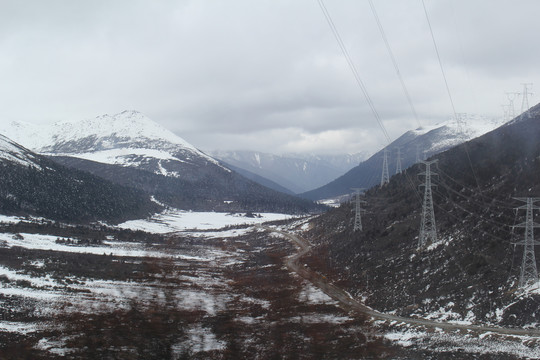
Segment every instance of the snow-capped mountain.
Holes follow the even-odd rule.
[[[468,115],[459,121],[451,120],[429,127],[408,131],[390,144],[342,176],[327,184],[316,189],[302,194],[303,197],[314,200],[328,199],[338,197],[351,192],[351,188],[369,188],[380,183],[381,179],[384,151],[387,151],[390,177],[397,172],[397,149],[400,148],[402,171],[417,162],[417,156],[420,160],[429,157],[484,134],[502,125],[503,121],[499,119],[490,119],[477,115]]]
[[[244,177],[223,166],[216,160],[200,151],[184,140],[137,111],[125,111],[115,115],[104,115],[93,119],[74,122],[65,122],[42,126],[20,123],[12,123],[0,128],[0,132],[7,134],[23,144],[63,165],[92,173],[114,183],[142,191],[160,203],[182,209],[232,211],[271,211],[293,213],[300,213],[317,210],[316,205],[308,201],[271,190]]]
[[[277,155],[253,151],[216,151],[209,153],[214,157],[222,161],[226,164],[245,170],[270,180],[296,193],[304,192],[325,184],[346,172],[367,158],[367,153],[335,155],[307,155],[301,154]]]
[[[202,166],[207,165],[220,166],[217,161],[203,153],[180,137],[169,131],[139,112],[135,111],[124,111],[118,114],[98,116],[94,119],[72,122],[61,122],[50,125],[41,125],[37,126],[33,124],[14,122],[0,129],[2,133],[36,152],[47,155],[75,157],[97,162],[138,168],[169,176],[180,177],[190,165]]]

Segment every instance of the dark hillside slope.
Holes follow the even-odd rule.
[[[186,177],[182,178],[161,175],[138,168],[126,167],[101,163],[72,157],[49,157],[55,161],[66,166],[86,171],[115,183],[142,191],[167,205],[182,209],[202,211],[237,211],[276,212],[296,214],[322,211],[323,207],[310,201],[276,191],[263,186],[240,175],[233,171],[226,172],[218,166],[195,169],[192,178]]]
[[[339,281],[354,294],[367,296],[367,304],[381,311],[394,311],[400,315],[496,324],[508,326],[537,326],[540,321],[540,295],[533,292],[524,293],[517,290],[517,281],[524,247],[511,245],[523,238],[524,229],[518,227],[513,232],[510,227],[525,221],[525,211],[514,212],[514,207],[524,205],[512,197],[540,197],[540,106],[531,109],[532,116],[495,130],[481,137],[437,155],[439,161],[433,181],[438,186],[433,188],[439,243],[417,251],[423,188],[418,187],[423,179],[418,177],[424,166],[415,165],[403,174],[393,177],[387,187],[370,189],[366,195],[366,212],[363,216],[364,231],[354,233],[352,205],[346,204],[317,218],[307,236],[317,244],[316,259],[326,258],[328,266],[337,270]]]
[[[101,220],[111,222],[118,222],[124,220],[145,217],[161,209],[158,205],[151,201],[149,197],[140,191],[123,187],[87,173],[73,169],[69,169],[32,152],[12,142],[8,142],[12,149],[17,149],[18,156],[28,162],[23,163],[0,158],[0,214],[25,216],[30,215],[44,217],[50,219],[71,222],[85,222]],[[0,141],[9,141],[4,137],[0,137]]]

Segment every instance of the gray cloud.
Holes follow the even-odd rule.
[[[375,150],[384,144],[384,138],[359,89],[315,0],[263,1],[234,0],[225,2],[205,0],[189,1],[38,1],[0,1],[0,117],[1,121],[22,120],[33,122],[89,118],[105,113],[115,113],[127,109],[137,109],[202,149],[230,149],[242,147],[265,151],[300,151],[323,152]],[[534,46],[540,25],[535,18],[540,11],[540,3],[536,1],[479,0],[472,2],[426,1],[457,112],[500,115],[505,91],[519,91],[521,82],[535,82],[540,77],[537,62],[540,50]],[[451,117],[452,113],[421,4],[417,1],[374,2],[422,124],[427,125]],[[416,125],[379,33],[367,1],[325,1],[389,134],[394,137]]]

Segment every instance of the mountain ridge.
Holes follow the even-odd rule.
[[[515,233],[511,229],[525,218],[525,212],[515,213],[516,197],[531,197],[540,194],[540,144],[537,140],[540,135],[540,104],[531,109],[531,117],[524,116],[472,140],[449,149],[430,158],[439,162],[433,170],[439,175],[434,178],[433,201],[439,242],[418,249],[418,238],[422,208],[422,193],[417,190],[422,181],[416,176],[426,169],[418,163],[400,175],[394,176],[386,186],[369,188],[364,198],[363,231],[353,231],[352,204],[345,204],[316,218],[306,234],[316,245],[315,254],[309,265],[316,267],[316,259],[325,258],[327,266],[338,271],[334,280],[343,283],[350,293],[365,299],[366,304],[380,311],[395,313],[400,316],[514,327],[537,327],[540,320],[540,292],[533,286],[518,290],[519,267],[523,254],[523,247],[515,248],[515,242],[524,237],[524,232]]]
[[[288,154],[278,155],[256,151],[240,150],[235,151],[216,151],[210,152],[211,155],[223,162],[245,170],[263,177],[277,183],[295,193],[300,193],[323,185],[343,174],[351,168],[355,166],[367,157],[366,153],[334,155],[292,154]]]
[[[380,183],[381,179],[383,158],[385,149],[388,150],[389,173],[390,177],[396,173],[396,149],[401,147],[402,165],[402,170],[416,163],[417,156],[421,159],[434,155],[489,131],[503,124],[503,121],[491,120],[474,115],[458,121],[449,121],[433,126],[407,131],[391,143],[360,164],[336,179],[316,189],[298,195],[311,200],[320,200],[342,196],[350,193],[350,188],[369,188]],[[423,150],[417,154],[419,149]]]

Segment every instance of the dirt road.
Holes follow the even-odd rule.
[[[407,318],[379,312],[367,306],[361,302],[353,298],[344,290],[334,285],[324,276],[310,269],[299,260],[312,249],[308,241],[295,234],[275,229],[265,226],[264,228],[269,231],[278,233],[286,237],[299,247],[298,253],[288,258],[286,262],[287,267],[319,288],[326,294],[333,299],[339,302],[340,306],[345,310],[368,316],[375,320],[394,321],[398,323],[404,323],[448,330],[461,330],[486,333],[484,332],[489,332],[506,335],[527,336],[540,337],[540,330],[508,328],[474,325],[469,325],[450,323],[417,318]]]

